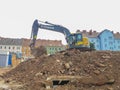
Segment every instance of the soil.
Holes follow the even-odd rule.
[[[82,78],[71,82],[70,82],[64,85],[58,85],[48,90],[120,90],[120,52],[110,51],[90,51],[82,52],[78,50],[74,49],[72,50],[68,50],[54,54],[49,56],[43,55],[39,57],[32,59],[30,59],[26,61],[21,63],[15,68],[4,74],[2,77],[4,79],[5,83],[9,84],[10,83],[20,85],[20,87],[11,87],[12,90],[46,90],[45,83],[46,79],[50,76],[79,76]]]
[[[0,75],[2,75],[7,72],[11,70],[13,68],[9,67],[6,68],[0,67]]]

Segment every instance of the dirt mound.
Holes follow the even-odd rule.
[[[73,82],[69,82],[68,84],[55,87],[55,90],[120,90],[120,64],[120,52],[101,51],[83,52],[78,51],[80,50],[70,50],[72,51],[67,51],[55,54],[56,55],[46,56],[42,56],[38,58],[29,60],[20,64],[14,69],[4,75],[4,77],[8,82],[14,81],[18,82],[24,85],[22,90],[46,90],[45,88],[44,81],[50,76],[62,76],[66,75],[71,76],[79,76],[82,78]]]

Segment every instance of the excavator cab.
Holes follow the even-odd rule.
[[[87,38],[82,36],[82,34],[80,33],[73,33],[75,34],[70,34],[67,38],[67,43],[68,41],[69,48],[78,48],[89,47],[89,42]]]

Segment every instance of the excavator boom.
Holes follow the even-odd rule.
[[[48,21],[44,22],[36,20],[35,20],[32,27],[31,38],[30,46],[32,49],[35,45],[36,40],[38,32],[38,30],[39,28],[47,30],[56,31],[54,32],[59,32],[65,35],[65,37],[68,37],[70,35],[70,31],[66,28],[60,25],[57,25],[47,22]]]

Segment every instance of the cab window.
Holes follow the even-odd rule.
[[[77,36],[77,41],[81,41],[82,40],[82,36],[83,35],[79,34],[75,36]]]

